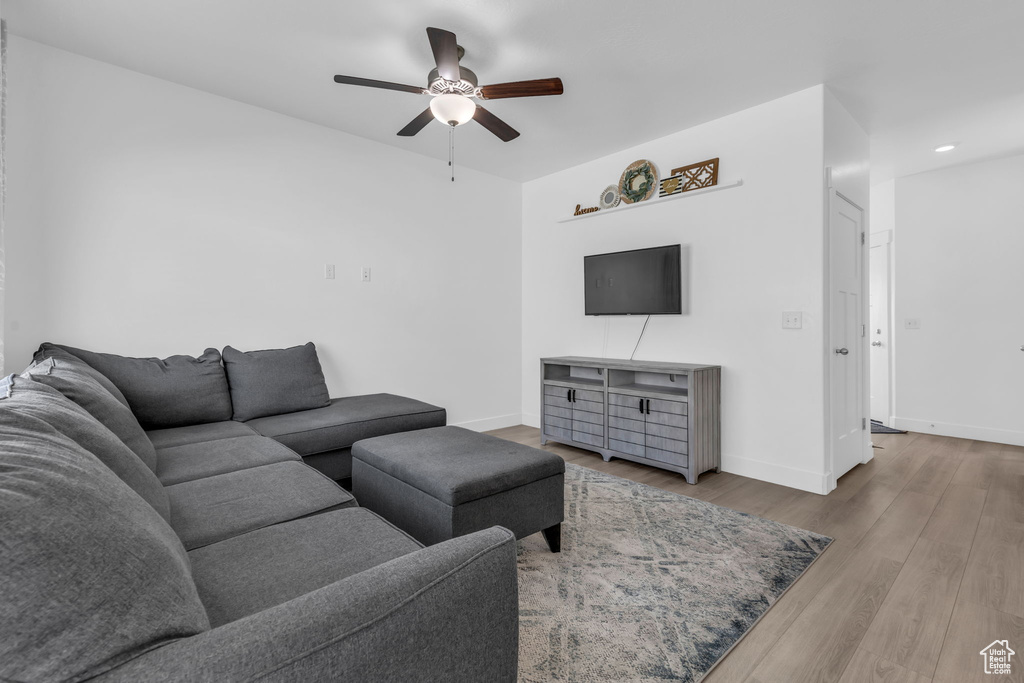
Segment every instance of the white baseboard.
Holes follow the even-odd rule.
[[[540,418],[539,414],[523,413],[521,416],[522,420],[522,424],[528,426],[540,429],[541,425]]]
[[[923,420],[896,417],[892,419],[895,428],[907,431],[983,441],[1020,446],[1024,446],[1024,431],[1006,430]]]
[[[518,413],[504,415],[457,423],[453,423],[454,425],[478,432],[482,432],[514,426],[522,425],[522,416]]]
[[[823,495],[828,493],[831,473],[820,473],[759,461],[736,457],[723,457],[722,470],[730,473]]]

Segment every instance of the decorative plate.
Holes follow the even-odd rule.
[[[600,209],[609,209],[617,206],[620,202],[620,196],[618,187],[615,185],[610,185],[601,192],[599,203]]]
[[[622,174],[618,187],[621,199],[627,203],[635,203],[645,201],[653,195],[658,186],[657,169],[651,161],[642,159],[634,162],[627,167]]]

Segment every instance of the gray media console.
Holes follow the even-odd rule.
[[[541,358],[541,444],[553,441],[600,453],[605,461],[618,457],[681,473],[691,485],[696,483],[699,473],[720,469],[720,366],[582,357]]]

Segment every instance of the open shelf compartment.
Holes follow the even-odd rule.
[[[604,369],[600,368],[555,364],[544,364],[544,380],[583,386],[604,387]]]
[[[609,388],[623,391],[634,392],[639,394],[652,392],[683,397],[688,396],[688,375],[680,373],[681,374],[611,369],[609,373]]]

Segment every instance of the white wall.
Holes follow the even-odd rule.
[[[1024,446],[1024,353],[1019,349],[1024,342],[1024,264],[1024,225],[1019,198],[1024,182],[1024,155],[899,178],[895,182],[896,325],[895,370],[895,422],[899,428]],[[904,329],[906,318],[919,319],[920,330]]]
[[[870,233],[876,233],[895,229],[896,214],[895,179],[870,186]]]
[[[716,364],[722,365],[722,462],[724,470],[822,493],[827,481],[824,458],[823,271],[823,87],[818,86],[523,185],[523,411],[526,424],[539,425],[539,357],[563,355],[630,357],[644,318],[583,316],[583,255],[675,243],[690,247],[690,311],[687,315],[653,317],[635,358]],[[653,160],[662,175],[676,167],[716,156],[721,158],[720,184],[743,178],[743,186],[560,224],[556,220],[571,215],[577,203],[594,206],[603,187],[617,182],[622,169],[639,157]],[[803,311],[803,330],[781,329],[782,311]]]
[[[865,220],[867,220],[870,201],[870,139],[866,132],[826,86],[824,90],[824,165],[831,170],[831,178],[834,189],[865,211]]]
[[[20,371],[39,342],[48,340],[127,355],[199,354],[204,347],[271,348],[315,341],[333,396],[392,391],[447,407],[450,421],[484,429],[520,423],[521,185],[462,168],[453,184],[444,163],[12,37],[9,64],[7,371]],[[324,263],[336,263],[337,280],[324,280]],[[359,268],[372,268],[372,283],[359,283]]]

